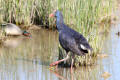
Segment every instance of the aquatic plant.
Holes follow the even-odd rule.
[[[33,24],[37,24],[46,25],[44,26],[51,24],[51,22],[49,22],[49,18],[48,17],[49,13],[55,9],[58,9],[62,11],[65,17],[65,22],[69,24],[69,25],[74,24],[79,30],[83,28],[88,28],[92,27],[93,24],[99,22],[100,18],[101,17],[105,16],[109,13],[111,9],[113,4],[113,0],[105,0],[107,1],[101,0],[73,0],[71,1],[67,0],[61,1],[63,0],[0,0],[0,22],[2,21],[9,22],[13,22],[17,24],[21,24],[23,23],[27,25]],[[85,31],[81,31],[84,32],[85,34]]]

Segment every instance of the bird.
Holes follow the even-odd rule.
[[[62,13],[58,10],[54,10],[49,16],[51,19],[51,17],[55,17],[56,19],[56,25],[59,36],[59,42],[62,47],[66,52],[67,55],[66,58],[59,60],[50,64],[50,66],[54,66],[59,64],[59,63],[67,60],[71,57],[67,54],[70,52],[72,52],[72,56],[71,69],[72,72],[72,69],[74,61],[75,55],[82,56],[88,53],[90,53],[94,50],[93,49],[89,44],[86,38],[81,34],[68,26],[64,23],[63,17]]]
[[[10,35],[15,36],[23,35],[29,37],[31,37],[31,34],[29,32],[21,30],[18,26],[12,23],[7,23],[5,24],[1,24],[2,28],[4,31],[6,35]]]

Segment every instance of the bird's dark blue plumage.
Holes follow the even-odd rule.
[[[74,57],[75,54],[80,56],[84,55],[84,54],[92,51],[92,49],[87,41],[83,36],[83,35],[77,32],[66,25],[64,23],[63,16],[61,12],[57,10],[58,11],[53,11],[55,12],[49,15],[51,16],[55,15],[53,16],[56,17],[56,23],[57,29],[59,33],[59,39],[60,45],[61,45],[64,50],[65,48],[66,54],[67,52],[67,57],[61,60],[55,62],[51,64],[51,66],[56,65],[61,62],[67,60],[69,58],[68,53],[68,52],[72,52],[73,53],[71,65],[71,70],[72,72],[72,68],[74,60],[73,61]]]
[[[72,54],[83,55],[84,53],[88,53],[88,50],[92,50],[92,49],[87,41],[83,36],[83,35],[70,28],[66,25],[64,24],[63,17],[62,13],[60,11],[56,11],[55,15],[56,19],[56,24],[59,34],[59,41],[62,47],[68,52],[70,51],[74,53]]]

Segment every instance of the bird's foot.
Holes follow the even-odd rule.
[[[58,65],[59,62],[57,61],[55,62],[50,64],[50,66],[54,66]]]

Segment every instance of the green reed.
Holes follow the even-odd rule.
[[[93,0],[71,0],[73,1],[65,0],[32,0],[0,0],[0,20],[7,22],[13,22],[21,24],[21,23],[28,24],[34,24],[34,23],[38,24],[47,25],[52,23],[49,23],[49,19],[48,17],[49,13],[53,11],[54,9],[58,9],[62,11],[65,18],[65,22],[68,24],[73,24],[77,27],[80,32],[82,28],[89,29],[93,24],[98,22],[100,17],[102,17],[111,12],[111,8],[112,6],[111,1],[113,4],[112,0]],[[85,32],[83,29],[82,32]]]
[[[10,22],[18,24],[22,24],[29,25],[35,23],[44,25],[48,24],[45,22],[48,22],[47,18],[48,14],[47,15],[48,11],[49,7],[48,8],[49,3],[48,0],[44,1],[46,0],[0,0],[0,5],[1,3],[0,8],[1,8],[0,19],[1,19],[6,22]]]

